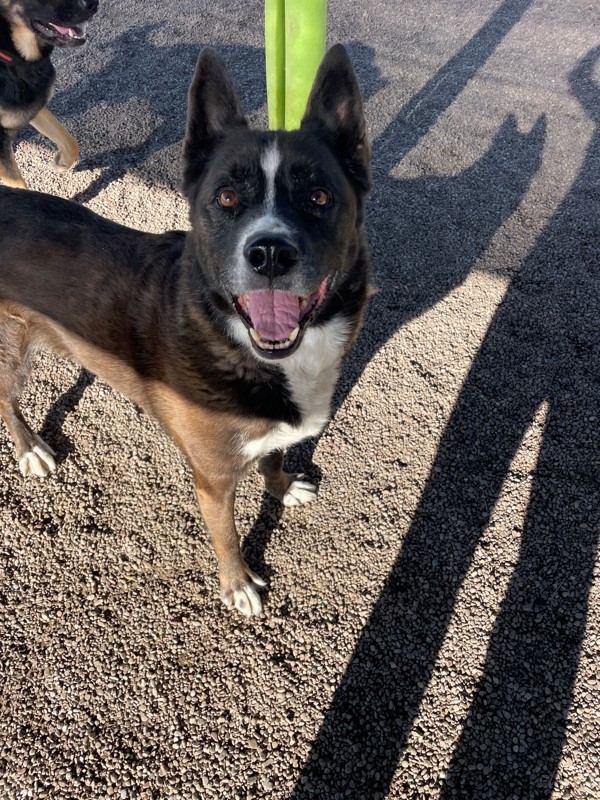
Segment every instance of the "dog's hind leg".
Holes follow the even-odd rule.
[[[51,140],[57,146],[58,151],[55,157],[55,169],[60,172],[64,172],[71,168],[77,160],[79,156],[79,148],[77,142],[71,135],[46,107],[40,110],[37,115],[30,120],[30,124],[39,132]]]
[[[9,187],[26,189],[27,186],[16,162],[12,146],[12,142],[10,134],[5,130],[0,127],[0,180]]]
[[[258,465],[259,472],[264,476],[266,490],[280,501],[286,507],[301,505],[315,500],[317,496],[317,490],[315,485],[303,479],[305,474],[290,474],[283,471],[283,452],[275,451],[260,458]]]
[[[33,475],[44,478],[55,469],[54,452],[42,439],[33,432],[23,417],[18,404],[18,400],[30,371],[30,347],[27,322],[0,304],[0,414],[15,443],[17,459],[21,473],[25,476]]]

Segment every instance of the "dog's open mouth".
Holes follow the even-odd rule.
[[[291,354],[299,345],[305,329],[315,317],[327,294],[330,284],[330,278],[326,278],[316,290],[306,297],[300,297],[294,294],[278,290],[262,290],[235,297],[234,304],[238,314],[248,329],[253,347],[263,356],[273,358],[280,358]]]
[[[81,23],[77,25],[66,26],[55,23],[32,20],[31,25],[37,35],[49,44],[62,47],[77,46],[84,44],[86,40],[86,23]]]

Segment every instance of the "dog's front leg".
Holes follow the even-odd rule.
[[[8,132],[0,127],[0,180],[6,185],[12,188],[17,188],[26,189],[27,185],[20,171],[16,161],[12,147],[12,141]]]
[[[210,478],[193,468],[196,491],[201,509],[218,562],[221,593],[221,598],[228,608],[234,607],[246,616],[260,615],[262,611],[262,604],[256,587],[265,587],[265,582],[249,568],[242,557],[234,517],[235,492],[237,480],[230,475],[216,478]]]
[[[57,171],[64,172],[71,168],[77,160],[79,156],[79,148],[77,142],[71,135],[45,106],[37,115],[30,120],[30,124],[39,132],[51,140],[57,146],[58,151],[55,157],[55,167]]]
[[[237,453],[237,448],[225,445],[238,440],[238,430],[227,415],[210,413],[163,385],[155,392],[151,409],[167,429],[186,457],[192,471],[196,491],[200,507],[218,562],[221,598],[228,608],[236,608],[246,616],[259,615],[263,608],[257,589],[267,584],[249,568],[242,556],[234,516],[235,493],[238,482],[245,473],[246,465]]]
[[[258,464],[258,470],[264,477],[266,490],[280,501],[286,508],[304,504],[315,500],[317,496],[317,487],[304,479],[304,473],[287,473],[283,471],[283,451],[275,451],[260,458]]]

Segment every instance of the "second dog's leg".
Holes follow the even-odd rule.
[[[27,326],[23,320],[0,307],[0,414],[14,441],[20,470],[24,476],[34,475],[40,477],[45,477],[55,469],[54,453],[46,443],[33,432],[23,417],[18,405],[18,399],[29,373],[30,364]]]
[[[26,189],[27,187],[16,161],[13,151],[11,138],[7,131],[0,128],[0,180],[9,187]]]
[[[55,166],[57,171],[62,172],[66,171],[72,167],[79,157],[79,148],[77,142],[71,135],[45,106],[34,118],[30,120],[30,124],[37,130],[52,141],[58,147],[58,152],[55,157]]]
[[[304,480],[304,474],[290,474],[283,471],[283,452],[276,451],[259,458],[258,469],[265,479],[265,486],[268,492],[278,499],[284,506],[289,507],[305,504],[316,499],[317,495],[316,485]]]

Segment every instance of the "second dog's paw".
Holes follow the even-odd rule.
[[[307,481],[301,480],[305,474],[298,474],[293,476],[293,479],[285,493],[282,502],[284,506],[291,507],[305,504],[314,501],[317,497],[317,487],[313,484]]]
[[[64,173],[71,169],[77,161],[79,157],[79,152],[77,151],[68,153],[60,151],[55,154],[54,161],[54,170],[59,173]]]
[[[25,453],[19,460],[19,469],[24,477],[35,476],[44,478],[56,469],[56,465],[54,457],[55,453],[46,445],[35,444],[33,449]]]
[[[256,587],[262,588],[266,586],[266,582],[258,576],[253,573],[244,580],[236,583],[235,587],[227,588],[222,588],[220,595],[221,599],[228,609],[236,609],[242,613],[245,617],[260,616],[262,613],[262,602],[258,593]]]

